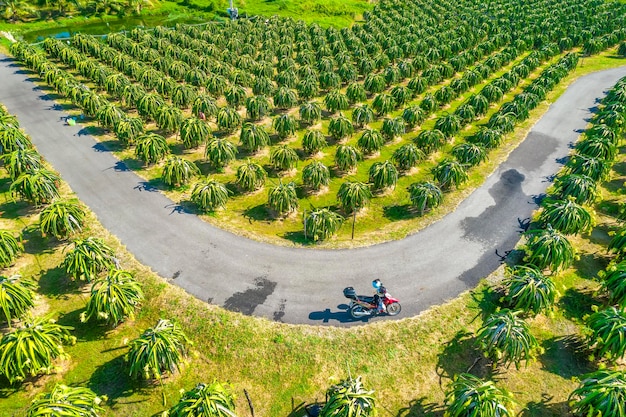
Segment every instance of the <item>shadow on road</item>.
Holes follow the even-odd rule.
[[[338,311],[333,311],[329,308],[321,311],[314,311],[309,314],[308,319],[314,321],[320,321],[324,323],[328,323],[332,321],[343,323],[353,323],[358,322],[367,323],[371,319],[377,316],[365,317],[361,319],[356,319],[352,318],[348,311],[348,304],[341,304],[337,306]]]

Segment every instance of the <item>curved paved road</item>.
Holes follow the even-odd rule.
[[[572,143],[585,126],[597,99],[620,78],[626,75],[626,67],[591,74],[576,81],[533,128],[527,138],[493,174],[452,213],[418,233],[402,240],[352,250],[319,250],[278,247],[242,238],[216,228],[181,210],[171,201],[149,187],[90,136],[82,134],[80,126],[63,126],[64,113],[47,97],[11,59],[0,56],[0,101],[17,116],[39,150],[70,185],[80,199],[90,207],[105,227],[118,237],[140,262],[151,267],[155,272],[199,298],[235,311],[290,323],[341,325],[350,324],[342,292],[345,286],[353,286],[361,293],[370,293],[370,279],[378,276],[403,305],[402,317],[413,315],[475,286],[480,279],[495,270],[501,262],[500,254],[512,249],[518,241],[522,224],[536,207],[536,198],[544,192],[552,175],[557,172]]]

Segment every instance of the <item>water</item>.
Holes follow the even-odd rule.
[[[148,27],[161,26],[173,26],[178,23],[185,24],[201,23],[202,20],[188,16],[171,18],[167,15],[155,16],[133,16],[104,21],[98,21],[82,24],[75,24],[68,26],[57,27],[27,32],[22,35],[25,42],[31,43],[41,41],[48,37],[62,38],[66,38],[78,33],[94,35],[101,35],[124,30],[130,30],[138,26]]]

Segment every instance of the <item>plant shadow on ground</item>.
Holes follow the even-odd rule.
[[[32,205],[25,201],[21,200],[14,200],[9,197],[6,197],[4,202],[0,203],[0,214],[2,218],[12,220],[18,219],[22,217],[28,217],[32,215],[38,211],[38,209]],[[0,188],[4,188],[3,186]]]
[[[477,288],[471,292],[472,303],[471,308],[479,310],[477,314],[472,321],[480,316],[483,320],[492,314],[501,306],[500,299],[504,295],[503,288],[499,286],[490,286],[485,285]]]
[[[565,317],[575,322],[580,323],[584,315],[593,313],[592,306],[596,305],[597,303],[593,290],[589,289],[584,289],[568,288],[558,302],[558,307],[562,310]]]
[[[68,299],[68,294],[77,294],[81,292],[80,284],[73,281],[68,277],[66,271],[60,266],[58,266],[53,268],[43,271],[39,279],[39,293],[48,297],[59,299]]]
[[[156,192],[163,191],[167,190],[164,184],[160,178],[155,178],[150,180],[144,181],[139,181],[137,185],[134,188],[139,191]]]
[[[569,335],[565,336],[553,337],[542,342],[544,353],[539,356],[539,360],[545,370],[559,376],[569,379],[573,377],[591,372],[595,370],[593,363],[589,362],[587,358],[590,353],[587,342],[578,335]]]
[[[605,269],[609,263],[610,259],[604,255],[605,254],[595,253],[584,253],[580,254],[578,259],[573,262],[573,266],[581,278],[592,280],[596,280],[599,272]]]
[[[80,308],[67,313],[61,313],[58,319],[58,323],[65,326],[69,326],[73,328],[72,335],[76,337],[78,341],[88,341],[101,340],[106,338],[106,333],[110,328],[95,322],[95,320],[87,323],[81,323],[80,316],[85,310],[84,306]]]
[[[266,204],[260,204],[255,206],[249,207],[243,212],[243,216],[251,223],[254,221],[264,221],[268,223],[272,223],[271,222]]]
[[[118,405],[148,401],[152,393],[149,389],[137,386],[129,377],[124,355],[120,355],[109,361],[104,363],[97,367],[91,376],[87,384],[89,388],[101,395],[106,395],[108,399],[107,404],[115,411]],[[123,401],[123,398],[127,398],[135,395],[138,393],[144,398],[131,402]],[[124,346],[116,349],[125,349],[128,347]]]
[[[463,373],[470,373],[478,377],[490,379],[497,375],[497,368],[494,370],[489,360],[485,358],[482,353],[478,348],[476,339],[472,333],[461,330],[447,343],[438,358],[436,367],[436,371],[439,376],[439,383],[442,387],[447,384],[442,383],[444,378],[451,380],[456,375]]]
[[[48,237],[43,237],[40,231],[36,224],[33,224],[22,230],[22,236],[24,248],[24,252],[30,254],[37,256],[43,254],[49,254],[54,252],[56,248],[65,244],[52,236]]]
[[[103,140],[105,141],[100,141],[94,144],[92,147],[95,151],[100,152],[122,152],[125,148],[120,141],[116,140]],[[88,134],[92,134],[88,131],[88,127],[80,130],[79,132],[79,136]]]
[[[395,205],[383,206],[383,215],[387,218],[392,221],[406,220],[421,216],[418,210],[414,209],[411,205],[407,204],[399,205],[401,204],[393,204]]]
[[[397,417],[444,417],[445,408],[437,403],[427,402],[426,396],[421,398],[412,400],[407,407],[400,409],[396,416]]]
[[[564,401],[555,403],[551,402],[553,397],[545,393],[542,393],[542,401],[532,401],[528,403],[520,413],[518,417],[561,417],[570,415],[569,410],[568,401]]]

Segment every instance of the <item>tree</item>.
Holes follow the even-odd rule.
[[[193,102],[192,109],[192,115],[199,116],[201,112],[206,117],[217,116],[218,112],[218,108],[216,102],[214,98],[206,94],[199,94]]]
[[[161,177],[165,184],[175,187],[178,187],[191,181],[195,176],[200,175],[200,170],[194,163],[178,156],[174,156],[168,158],[164,164]]]
[[[443,200],[443,193],[439,187],[435,184],[430,182],[420,182],[411,184],[408,188],[411,204],[411,205],[420,209],[420,215],[423,215],[425,210],[434,208],[440,205]]]
[[[468,138],[468,142],[474,144],[483,146],[488,149],[493,149],[499,146],[502,141],[503,136],[501,131],[497,129],[486,126],[481,126],[477,132],[473,135]]]
[[[239,166],[236,176],[236,183],[245,191],[253,191],[262,187],[265,183],[267,174],[263,168],[259,164],[249,161]]]
[[[372,103],[373,108],[379,116],[387,114],[394,110],[396,106],[396,102],[393,96],[389,94],[385,93],[379,93],[374,99]]]
[[[75,240],[73,249],[66,254],[61,266],[72,279],[90,282],[94,280],[101,272],[109,270],[115,267],[117,263],[115,256],[115,252],[101,239],[90,237],[80,240]]]
[[[346,95],[348,99],[352,104],[365,101],[367,97],[365,89],[362,83],[353,82],[348,85],[346,91]]]
[[[326,208],[322,209],[314,210],[308,213],[305,222],[305,232],[307,236],[315,241],[328,239],[338,231],[344,220],[342,216]]]
[[[317,161],[311,163],[305,167],[302,172],[302,176],[303,184],[307,187],[314,190],[319,190],[323,186],[328,186],[330,179],[330,172],[327,166],[321,162]]]
[[[608,294],[608,298],[609,304],[618,306],[623,309],[626,307],[626,262],[621,262],[617,263],[613,262],[607,267],[605,271],[600,272],[599,275],[603,278],[602,283],[602,290]]]
[[[226,100],[228,105],[235,109],[239,109],[243,105],[246,100],[246,92],[245,88],[237,84],[232,84],[226,88],[225,95]]]
[[[61,179],[57,174],[44,168],[31,171],[27,171],[18,176],[18,178],[11,183],[9,190],[14,195],[16,194],[37,206],[47,203],[59,196],[59,186]]]
[[[8,127],[0,129],[0,151],[3,155],[20,149],[27,149],[32,147],[30,140],[22,130],[15,126],[8,126]]]
[[[375,94],[380,93],[384,91],[387,85],[383,75],[381,74],[370,74],[365,77],[364,83],[364,87],[366,91],[370,94]]]
[[[12,328],[12,319],[16,318],[18,319],[24,317],[29,310],[34,307],[34,300],[35,296],[34,291],[36,285],[33,279],[23,278],[18,274],[6,277],[0,275],[0,309],[3,316],[3,321],[7,322],[9,328]]]
[[[56,384],[51,392],[39,394],[29,407],[27,411],[26,417],[52,417],[56,416],[79,417],[98,417],[99,413],[105,410],[99,405],[107,399],[106,396],[98,397],[94,392],[87,388],[79,387],[71,387],[61,384]]]
[[[611,306],[603,310],[591,314],[586,321],[586,324],[589,329],[588,338],[588,344],[596,353],[600,358],[607,358],[610,362],[614,362],[624,357],[626,353],[626,312],[613,306]]]
[[[197,96],[196,90],[192,87],[186,84],[177,84],[174,88],[171,96],[172,104],[180,108],[186,109],[193,104]]]
[[[416,166],[418,162],[425,159],[426,157],[425,153],[419,149],[416,145],[412,143],[408,143],[395,150],[392,156],[392,160],[401,171],[407,171]]]
[[[288,114],[281,114],[274,118],[272,125],[280,139],[283,140],[290,136],[294,135],[297,129],[297,123],[295,119],[292,115]]]
[[[382,125],[381,132],[384,137],[386,141],[390,141],[397,137],[402,136],[405,132],[405,123],[403,117],[398,117],[394,118],[385,118]]]
[[[590,231],[594,223],[591,213],[586,209],[572,200],[569,199],[565,200],[547,200],[542,203],[543,209],[539,217],[539,221],[545,225],[550,224],[556,230],[566,234],[577,234]]]
[[[361,151],[365,154],[372,154],[379,151],[384,145],[384,138],[380,132],[376,130],[370,129],[366,129],[362,134],[358,140],[357,145]]]
[[[201,211],[206,212],[213,211],[218,208],[226,205],[230,192],[225,185],[212,178],[207,178],[206,180],[195,183],[191,196],[191,201],[197,205]]]
[[[624,404],[626,404],[626,372],[617,370],[602,369],[586,375],[582,376],[579,386],[569,395],[569,402],[572,412],[575,416],[616,416],[624,414]]]
[[[81,321],[85,322],[93,318],[103,320],[108,324],[116,326],[127,317],[133,318],[135,310],[143,298],[143,293],[140,285],[134,278],[130,272],[111,268],[106,277],[96,279],[92,285],[90,297],[86,307],[86,311],[81,314]]]
[[[448,189],[453,186],[457,187],[469,178],[465,168],[457,161],[445,158],[431,170],[434,178],[442,189]]]
[[[293,169],[296,165],[299,160],[296,150],[292,148],[287,145],[281,145],[271,150],[270,158],[270,162],[276,170],[286,170]]]
[[[371,107],[367,104],[363,104],[363,105],[355,107],[352,113],[352,121],[354,125],[358,128],[362,128],[366,125],[373,122],[375,119],[374,113]]]
[[[162,376],[165,372],[173,372],[179,368],[182,361],[187,354],[187,345],[192,344],[179,326],[166,319],[160,319],[154,327],[148,329],[140,336],[129,343],[129,351],[126,357],[129,368],[129,374],[131,378],[136,380],[143,379],[147,380],[152,379],[160,380]]]
[[[403,106],[408,102],[409,102],[412,96],[412,90],[404,86],[400,85],[396,85],[391,89],[390,94],[394,99],[397,107]]]
[[[42,374],[50,374],[53,370],[53,360],[66,355],[61,344],[66,343],[74,344],[76,338],[70,335],[71,327],[58,325],[54,320],[43,317],[26,317],[19,326],[4,334],[0,340],[0,374],[4,375],[11,384],[23,380],[29,376],[33,377]]]
[[[35,149],[29,148],[17,149],[11,152],[5,154],[1,157],[5,167],[11,179],[14,180],[18,178],[22,173],[29,171],[34,171],[43,167],[42,163],[42,159],[39,153]]]
[[[427,154],[437,150],[441,148],[446,142],[445,136],[438,130],[423,130],[418,136],[413,139],[414,143],[422,150]]]
[[[470,143],[462,143],[453,147],[451,154],[463,165],[470,166],[475,166],[488,159],[488,156],[485,148],[481,145],[474,144]]]
[[[242,118],[236,110],[230,107],[223,107],[218,110],[217,117],[217,124],[220,129],[227,133],[231,133],[241,126],[242,122]]]
[[[273,97],[274,106],[279,109],[286,110],[297,105],[297,101],[298,101],[296,92],[288,87],[282,86],[277,89]]]
[[[299,204],[295,184],[292,182],[285,184],[280,181],[278,185],[269,189],[268,196],[268,206],[277,213],[282,215],[297,210]]]
[[[512,417],[515,415],[512,409],[514,404],[512,400],[512,395],[507,391],[496,386],[493,381],[485,381],[473,375],[466,373],[456,375],[446,395],[447,416],[454,417]]]
[[[413,129],[419,125],[424,121],[425,117],[424,110],[423,112],[422,108],[416,105],[407,107],[403,110],[402,117],[404,120],[406,125],[409,129]]]
[[[332,90],[325,95],[324,102],[326,108],[331,114],[335,114],[338,110],[344,110],[348,109],[350,104],[347,96],[339,90]]]
[[[211,132],[208,124],[204,121],[195,117],[191,117],[184,120],[181,125],[180,132],[180,139],[182,142],[185,149],[190,149],[198,147],[202,143],[208,140],[211,134]]]
[[[226,138],[213,138],[207,142],[205,150],[204,157],[210,161],[218,170],[220,170],[232,161],[236,159],[237,149],[235,145]]]
[[[124,116],[118,122],[115,126],[114,130],[117,137],[123,145],[127,146],[130,145],[135,144],[137,138],[141,135],[145,133],[143,121],[137,117],[130,117]]]
[[[350,120],[341,114],[336,118],[332,118],[329,123],[328,127],[328,131],[331,136],[336,140],[340,140],[350,137],[354,132],[354,128]]]
[[[11,232],[4,230],[0,230],[0,268],[5,268],[11,266],[19,255],[22,253],[24,249],[22,244],[17,240]]]
[[[314,154],[320,151],[328,145],[325,137],[321,131],[317,130],[307,130],[303,138],[302,143],[303,148],[307,154]]]
[[[386,188],[395,188],[398,178],[398,172],[394,165],[389,161],[385,161],[383,162],[376,162],[369,168],[369,182],[372,183],[374,189],[378,190]]]
[[[250,123],[245,123],[242,127],[240,135],[240,143],[250,152],[256,152],[265,147],[270,145],[271,141],[269,135],[262,126],[260,126]]]
[[[564,175],[557,176],[554,183],[554,194],[560,199],[566,200],[573,199],[574,202],[578,204],[589,204],[595,201],[598,195],[597,182],[588,176],[572,174],[566,174]]]
[[[337,197],[345,212],[351,213],[367,205],[372,197],[372,194],[367,184],[360,182],[345,181],[340,187],[337,193]]]
[[[322,112],[321,107],[318,102],[312,101],[311,102],[303,103],[300,107],[299,113],[300,117],[301,123],[309,125],[313,124],[317,122],[321,119],[321,114]]]
[[[340,170],[345,172],[350,171],[356,167],[358,161],[362,160],[362,156],[357,149],[350,145],[339,145],[336,150],[335,157],[335,162],[337,166]]]
[[[605,180],[607,178],[610,171],[610,163],[604,159],[585,156],[586,155],[573,154],[566,165],[568,173],[587,176],[595,181]]]
[[[505,303],[515,310],[521,310],[527,313],[531,312],[535,314],[545,311],[551,308],[554,303],[556,292],[556,287],[554,281],[549,277],[542,274],[543,273],[534,266],[520,265],[510,268],[505,268],[505,278],[502,283],[505,289],[506,294],[504,298]]]
[[[527,264],[536,266],[540,271],[548,268],[554,272],[559,270],[568,268],[572,263],[576,255],[574,248],[564,235],[555,230],[548,224],[545,229],[537,229],[526,232],[527,242],[522,248],[525,252],[524,260]]]
[[[136,142],[135,153],[136,157],[146,164],[153,164],[158,162],[164,158],[169,154],[170,150],[165,138],[162,136],[155,133],[147,133],[138,137]]]
[[[156,116],[159,109],[166,105],[165,102],[161,96],[155,93],[147,93],[139,98],[139,100],[137,103],[137,109],[140,115],[146,119],[152,119],[156,120]]]
[[[167,105],[163,105],[158,108],[155,119],[158,127],[167,133],[172,133],[178,131],[180,128],[184,118],[182,111],[176,107]]]
[[[39,217],[39,227],[43,236],[50,234],[59,240],[66,239],[71,235],[76,233],[81,230],[84,223],[85,211],[77,200],[66,201],[58,200],[53,202],[42,210]]]
[[[123,112],[116,106],[110,103],[106,102],[100,106],[96,112],[96,117],[100,125],[101,126],[108,129],[114,129],[117,124],[122,120],[123,116]]]
[[[194,417],[198,416],[207,417],[236,417],[234,412],[235,408],[235,399],[232,393],[232,388],[230,385],[217,382],[210,384],[199,383],[196,387],[184,393],[178,403],[172,407],[167,412],[167,416],[172,417]]]
[[[451,114],[447,114],[441,117],[436,120],[434,128],[442,132],[447,139],[449,139],[456,135],[460,131],[461,127],[461,120],[459,116],[453,113]]]
[[[330,387],[327,392],[327,401],[322,408],[320,412],[320,417],[372,417],[376,415],[376,404],[373,395],[373,391],[366,390],[363,385],[359,376],[355,380],[351,377],[337,384]]]

